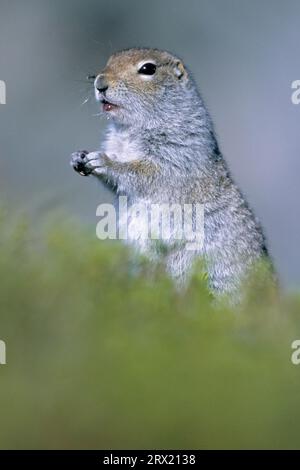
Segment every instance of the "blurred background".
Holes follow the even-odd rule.
[[[7,104],[0,107],[0,198],[12,215],[26,211],[35,219],[58,211],[92,226],[96,223],[95,211],[98,204],[109,199],[109,195],[95,180],[80,177],[69,167],[69,155],[77,149],[95,150],[99,144],[106,122],[97,116],[99,110],[93,100],[93,92],[85,77],[100,70],[113,51],[134,46],[156,47],[169,50],[182,57],[193,73],[213,118],[221,147],[235,178],[263,223],[272,253],[284,284],[290,288],[299,286],[300,278],[299,248],[300,226],[298,215],[300,155],[299,130],[300,107],[291,103],[291,82],[300,78],[300,70],[297,49],[300,39],[300,4],[298,0],[183,0],[84,0],[26,0],[0,0],[0,78],[7,84]]]

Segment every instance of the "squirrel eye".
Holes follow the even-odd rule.
[[[146,75],[153,75],[155,73],[156,69],[156,65],[153,63],[146,63],[142,65],[138,71],[138,73]]]

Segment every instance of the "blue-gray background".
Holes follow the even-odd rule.
[[[0,79],[5,80],[7,87],[7,104],[0,107],[0,198],[13,215],[23,211],[31,212],[34,221],[50,212],[61,211],[85,224],[96,222],[95,211],[97,204],[110,198],[108,194],[94,179],[78,177],[69,166],[69,154],[76,149],[94,150],[98,145],[106,122],[95,116],[99,111],[92,99],[86,104],[81,104],[93,92],[85,80],[86,75],[99,71],[114,50],[135,46],[156,47],[172,51],[180,56],[193,72],[214,120],[221,148],[237,181],[264,224],[270,247],[282,279],[287,286],[300,286],[299,244],[300,230],[298,214],[299,196],[300,149],[299,136],[300,107],[291,103],[291,82],[300,78],[299,46],[300,42],[300,0],[160,0],[40,0],[0,0]]]

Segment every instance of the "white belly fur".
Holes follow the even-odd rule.
[[[111,129],[108,133],[105,141],[103,146],[103,150],[106,155],[111,159],[115,161],[124,162],[128,162],[140,159],[142,156],[140,151],[135,143],[131,141],[127,133]]]

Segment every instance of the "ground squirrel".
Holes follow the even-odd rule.
[[[164,255],[167,270],[176,278],[186,279],[196,259],[200,257],[206,260],[209,285],[214,292],[227,293],[236,289],[252,264],[267,254],[264,236],[261,227],[230,174],[218,146],[211,120],[195,83],[182,61],[170,53],[154,49],[142,49],[137,48],[122,51],[112,55],[103,71],[94,77],[95,98],[101,103],[103,113],[110,118],[107,135],[101,149],[95,152],[80,151],[72,154],[71,164],[76,171],[84,175],[93,174],[106,183],[116,194],[127,196],[130,205],[141,201],[148,207],[152,204],[202,204],[204,208],[204,235],[202,248],[188,251],[185,238],[176,244],[171,234],[168,240],[164,240],[167,250]],[[157,255],[156,244],[151,241],[146,244],[139,239],[138,242],[152,259]]]

